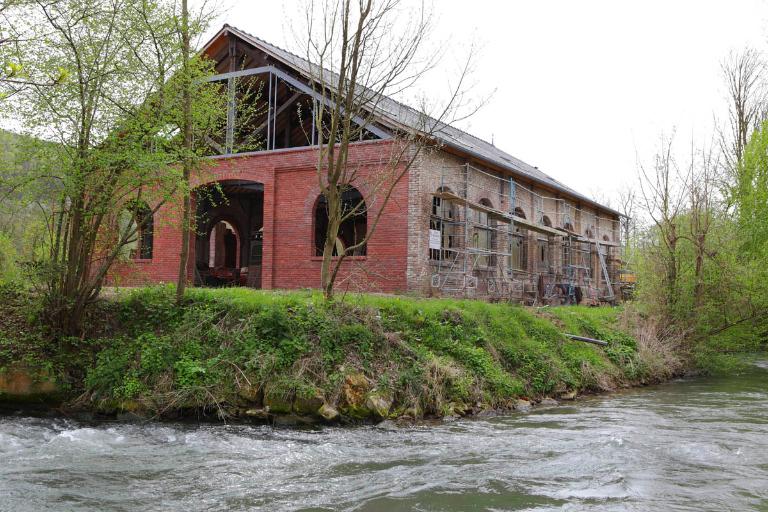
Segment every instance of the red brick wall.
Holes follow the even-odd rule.
[[[321,258],[314,256],[313,207],[320,191],[315,169],[317,154],[313,148],[298,148],[216,159],[204,172],[199,184],[218,180],[237,179],[256,181],[264,184],[264,238],[262,266],[262,288],[319,287]],[[346,260],[337,282],[337,289],[395,292],[406,291],[408,194],[408,178],[403,178],[397,184],[367,248],[367,255]],[[180,201],[165,204],[155,216],[153,259],[122,264],[113,270],[111,281],[116,284],[131,285],[176,281],[179,258],[180,234],[179,221],[181,208]],[[388,141],[354,143],[350,148],[350,165],[359,167],[359,179],[354,185],[361,191],[369,207],[368,224],[370,229],[381,202],[375,191],[366,186],[377,178],[394,150]],[[194,258],[194,244],[191,249],[189,272],[190,279]]]

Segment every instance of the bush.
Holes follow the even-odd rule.
[[[0,285],[13,286],[18,284],[21,280],[20,272],[18,264],[18,254],[12,240],[5,234],[0,231]]]
[[[350,374],[363,374],[370,386],[393,397],[396,411],[412,407],[438,415],[458,405],[494,407],[507,405],[519,397],[541,397],[570,389],[599,390],[640,380],[647,371],[638,354],[635,339],[617,328],[616,310],[563,307],[538,311],[515,306],[482,302],[359,295],[329,305],[312,292],[272,292],[236,289],[191,289],[183,305],[176,306],[172,286],[137,289],[118,296],[97,320],[105,339],[82,342],[82,350],[91,350],[89,367],[81,387],[100,399],[117,400],[135,399],[159,411],[177,407],[216,407],[262,396],[315,398],[318,392],[330,404],[342,400],[344,384]],[[561,332],[570,331],[609,340],[609,346],[604,348],[566,340]]]

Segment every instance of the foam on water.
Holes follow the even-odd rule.
[[[306,431],[242,425],[122,424],[81,425],[70,421],[16,417],[0,418],[0,510],[266,510],[270,511],[313,510],[397,511],[405,510],[768,510],[768,365],[762,365],[751,374],[722,379],[684,381],[580,402],[523,415],[402,428],[329,428]]]

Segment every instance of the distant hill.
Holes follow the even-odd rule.
[[[50,200],[54,195],[54,180],[37,180],[33,179],[39,168],[38,160],[29,154],[40,154],[32,149],[40,142],[27,136],[0,129],[0,235],[11,241],[20,253],[23,248],[30,245],[30,239],[41,240],[43,226],[45,225],[43,214],[50,209]]]

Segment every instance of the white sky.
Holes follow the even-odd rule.
[[[451,75],[462,49],[476,41],[481,47],[473,78],[478,84],[478,100],[496,89],[484,109],[458,126],[488,141],[589,196],[612,197],[624,182],[636,179],[636,156],[650,160],[661,133],[677,130],[676,141],[685,148],[692,137],[697,144],[709,143],[713,132],[713,118],[725,118],[725,97],[719,64],[729,51],[750,45],[762,50],[768,48],[768,3],[763,0],[701,1],[665,0],[625,1],[569,0],[529,1],[477,0],[435,0],[432,9],[436,17],[435,41],[448,41],[452,51],[423,87],[428,94]],[[227,0],[228,9],[214,29],[225,22],[275,44],[291,49],[293,39],[288,24],[301,22],[303,14],[298,0],[280,2]]]

